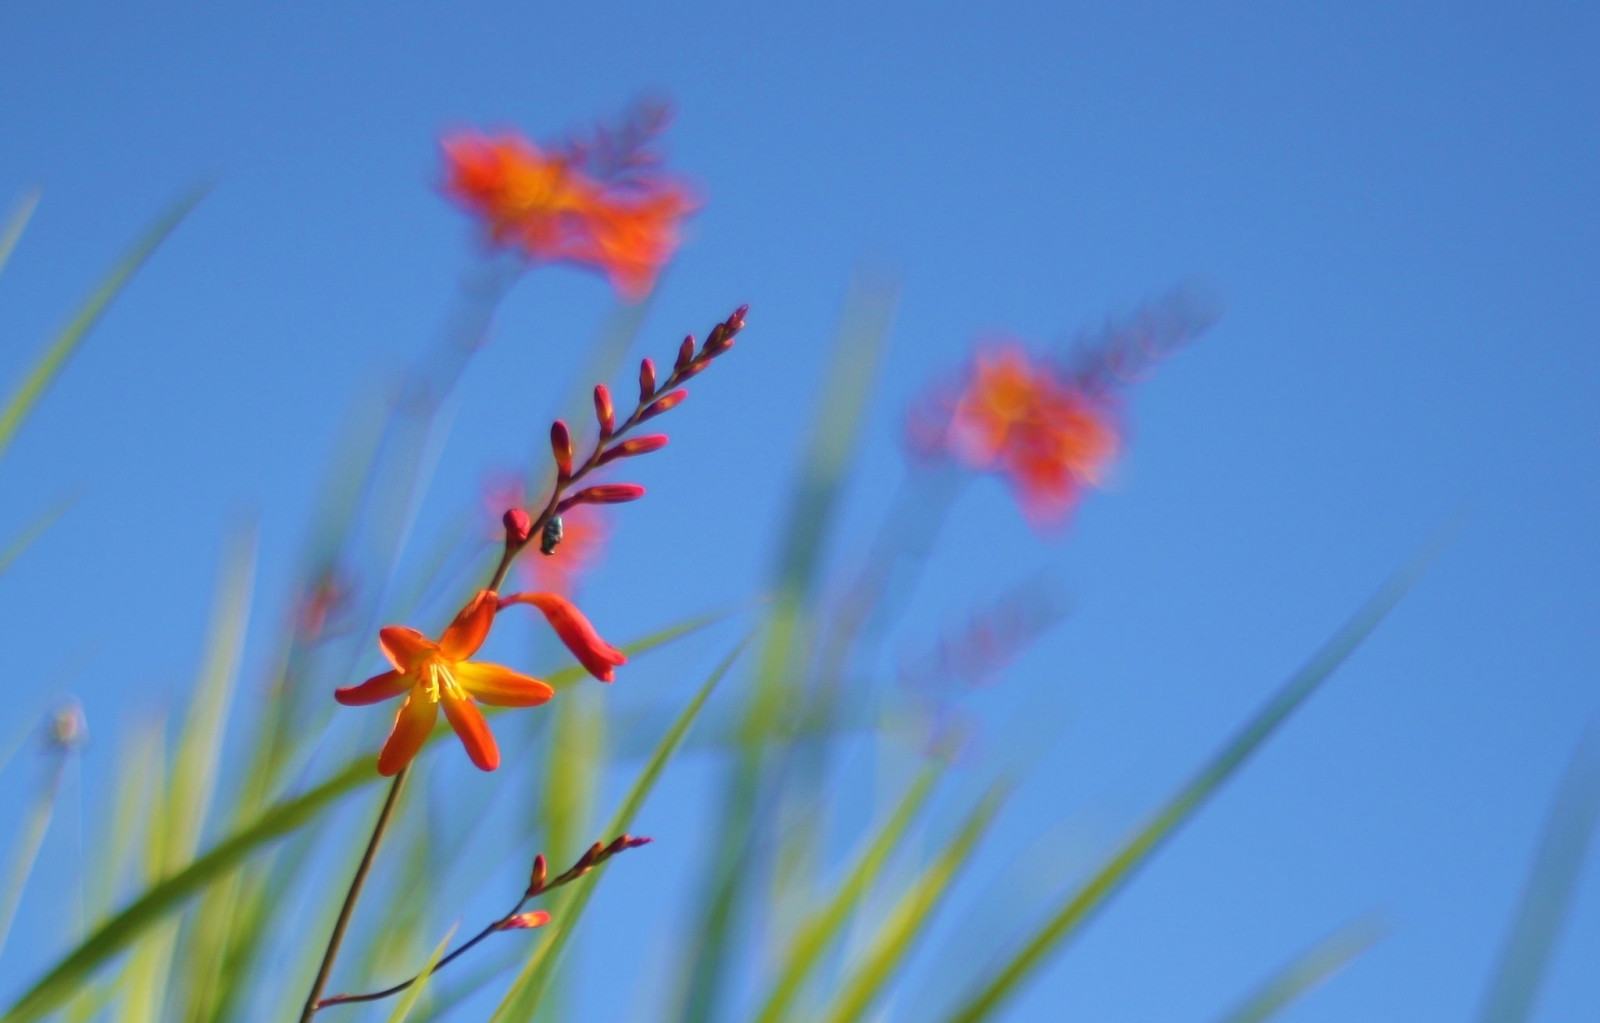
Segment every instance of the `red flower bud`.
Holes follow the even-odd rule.
[[[498,925],[498,929],[503,931],[519,929],[529,929],[543,926],[549,922],[551,918],[547,911],[539,910],[516,914],[506,919]]]
[[[587,488],[561,501],[557,508],[558,514],[578,504],[601,504],[622,503],[636,500],[644,495],[645,489],[641,486],[633,484],[602,484]]]
[[[693,359],[695,346],[695,340],[693,335],[689,335],[681,342],[675,365],[675,372],[682,373],[688,366]]]
[[[531,518],[523,508],[512,508],[505,512],[502,519],[506,532],[506,542],[508,546],[520,546],[526,543],[531,534]]]
[[[682,402],[689,395],[686,389],[678,389],[658,399],[647,407],[640,417],[641,422],[652,418],[669,410]],[[698,373],[698,367],[693,371]]]
[[[542,891],[547,875],[547,863],[543,853],[537,854],[532,867],[528,891],[533,894]]]
[[[556,420],[551,427],[551,444],[559,475],[563,480],[571,476],[573,451],[570,433],[564,421]]]
[[[594,406],[602,437],[607,437],[613,432],[615,425],[615,413],[608,389],[602,384],[597,384],[594,390]]]
[[[641,403],[649,400],[654,395],[656,386],[656,371],[652,360],[646,357],[641,363],[639,375],[640,399]]]
[[[668,443],[669,439],[664,433],[638,437],[624,441],[601,454],[599,464],[604,465],[616,459],[646,453],[660,449]]]
[[[515,603],[531,604],[540,610],[563,643],[580,663],[596,678],[604,682],[614,681],[614,667],[627,663],[627,657],[601,638],[595,628],[571,602],[555,593],[516,593],[501,599],[499,606],[503,608]]]

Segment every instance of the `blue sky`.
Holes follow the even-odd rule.
[[[862,265],[900,281],[893,336],[841,522],[840,558],[860,549],[900,477],[899,415],[921,386],[993,331],[1048,344],[1192,279],[1222,298],[1223,320],[1136,392],[1129,455],[1062,538],[1040,541],[993,480],[967,488],[892,649],[923,646],[946,624],[1042,567],[1070,596],[1074,612],[977,703],[994,736],[1049,707],[1048,739],[952,919],[981,910],[986,880],[1044,835],[1060,870],[1118,836],[1212,748],[1443,520],[1465,510],[1462,533],[1393,618],[1245,773],[1012,1009],[1010,1019],[1196,1020],[1214,1016],[1272,967],[1348,918],[1377,907],[1394,932],[1291,1017],[1468,1019],[1474,1013],[1560,771],[1600,702],[1600,288],[1599,14],[1590,6],[1043,4],[982,5],[254,5],[7,5],[0,15],[0,202],[40,186],[44,201],[0,283],[0,381],[18,379],[48,334],[158,209],[199,180],[215,188],[118,303],[0,464],[0,538],[63,496],[80,495],[68,517],[1,580],[17,730],[66,686],[84,699],[96,740],[85,760],[84,800],[100,799],[119,729],[192,678],[224,536],[242,516],[260,516],[258,676],[336,432],[351,406],[420,352],[443,318],[472,247],[469,225],[434,192],[437,134],[456,125],[513,126],[545,138],[614,114],[638,94],[670,96],[679,112],[667,149],[709,199],[647,313],[641,351],[657,355],[748,301],[750,330],[669,424],[674,444],[640,471],[652,495],[620,518],[614,551],[585,600],[598,623],[623,637],[761,592],[843,294]],[[553,269],[522,281],[463,383],[419,532],[474,504],[484,473],[525,461],[612,299],[597,279]],[[1591,861],[1537,1018],[1583,1019],[1600,1009],[1600,879]],[[645,823],[661,845],[608,880],[685,868],[712,767],[688,762]],[[11,991],[42,962],[31,948],[8,948],[0,986]],[[683,907],[657,898],[642,932],[663,941]],[[30,902],[22,920],[48,935],[50,913]],[[633,1004],[592,983],[593,1007]],[[894,1018],[919,1018],[908,987]]]

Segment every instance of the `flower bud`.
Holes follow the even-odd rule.
[[[688,391],[684,389],[678,389],[658,399],[648,406],[640,416],[640,421],[642,422],[661,414],[680,404],[688,395]],[[698,368],[693,371],[698,372]]]
[[[594,406],[602,437],[607,437],[613,432],[615,425],[615,414],[611,398],[608,389],[602,384],[597,384],[594,390]]]
[[[528,892],[537,893],[541,891],[547,878],[547,861],[541,852],[536,856],[532,867]]]
[[[644,495],[646,489],[636,484],[602,484],[587,488],[561,501],[556,510],[558,514],[565,511],[578,504],[600,504],[623,503],[636,500]]]
[[[547,911],[539,910],[519,913],[507,918],[498,925],[498,929],[502,931],[537,928],[545,925],[552,919]]]
[[[656,386],[656,373],[653,361],[645,357],[641,362],[639,376],[640,398],[641,403],[648,401],[654,395]]]
[[[603,453],[598,461],[601,466],[616,459],[655,451],[665,446],[670,439],[664,434],[653,434],[630,439],[616,445]]]
[[[521,508],[512,508],[505,512],[502,520],[505,530],[507,546],[515,546],[519,547],[527,542],[531,534],[532,521],[527,512]]]
[[[570,433],[564,421],[558,419],[551,424],[551,447],[560,478],[565,479],[571,476],[573,452]]]
[[[692,361],[694,356],[695,342],[693,335],[688,335],[681,343],[675,363],[675,372],[680,373],[684,372]]]

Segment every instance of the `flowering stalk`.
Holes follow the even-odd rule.
[[[313,1011],[339,1004],[375,1001],[394,996],[441,969],[496,932],[536,928],[549,922],[549,914],[543,911],[524,912],[523,908],[529,901],[554,889],[576,880],[618,853],[651,843],[652,839],[624,834],[607,843],[596,842],[566,871],[554,878],[547,879],[545,857],[541,854],[535,857],[529,884],[516,904],[506,913],[486,926],[456,949],[443,957],[428,971],[381,990],[359,994],[338,994],[317,1001]]]

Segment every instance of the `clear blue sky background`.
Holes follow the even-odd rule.
[[[1466,508],[1466,528],[1401,609],[1248,770],[1010,1011],[1009,1019],[1188,1021],[1211,1018],[1274,966],[1353,915],[1381,908],[1395,932],[1291,1018],[1469,1020],[1475,1010],[1559,773],[1600,701],[1600,135],[1600,14],[1592,5],[1001,3],[978,5],[735,4],[9,5],[0,8],[0,199],[42,185],[45,199],[0,286],[0,381],[17,380],[49,333],[158,209],[202,178],[217,187],[113,309],[0,465],[0,538],[66,494],[82,495],[66,520],[0,581],[11,729],[21,731],[69,683],[91,717],[82,799],[96,807],[122,725],[192,679],[224,535],[243,513],[260,514],[259,653],[283,609],[314,491],[347,408],[422,349],[444,314],[471,246],[468,225],[434,193],[437,133],[457,124],[512,125],[548,138],[656,92],[677,102],[670,156],[710,200],[655,300],[642,337],[653,354],[749,301],[750,331],[671,423],[674,445],[640,471],[652,497],[620,518],[615,548],[585,604],[618,637],[761,591],[832,330],[854,267],[888,267],[903,284],[891,349],[842,525],[857,547],[899,479],[898,418],[919,387],[989,330],[1049,342],[1197,275],[1226,300],[1225,318],[1136,394],[1131,453],[1062,540],[1041,544],[992,480],[965,492],[943,548],[896,643],[910,648],[1044,564],[1076,608],[983,702],[993,743],[1022,710],[1060,720],[962,899],[981,911],[985,880],[1043,835],[1065,870],[1122,832],[1208,752],[1444,519]],[[422,529],[474,505],[484,472],[520,463],[612,299],[597,279],[558,269],[525,280],[464,384]],[[1568,1021],[1600,1014],[1600,872],[1592,858],[1537,1018]],[[710,771],[689,762],[641,824],[662,845],[607,878],[642,894],[652,870],[684,869]],[[657,898],[630,907],[641,934],[609,961],[590,960],[583,1003],[598,1011],[636,1004],[611,978],[643,971],[683,907]],[[35,898],[0,968],[8,993],[41,965],[59,915]],[[76,852],[67,826],[46,846],[57,883]],[[913,979],[895,1018],[920,1018]],[[13,764],[3,784],[21,792],[28,768]],[[615,904],[590,923],[628,921]]]

